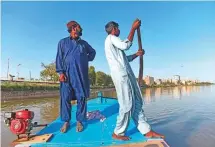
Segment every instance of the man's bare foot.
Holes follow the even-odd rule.
[[[127,136],[123,136],[117,135],[114,133],[113,132],[112,137],[113,139],[127,141],[125,140],[129,140],[131,139]]]
[[[81,122],[77,121],[76,131],[79,132],[83,131],[83,126]]]
[[[164,140],[165,136],[155,132],[151,130],[151,131],[144,135],[147,137],[150,138],[163,138]]]
[[[61,132],[64,133],[68,130],[69,126],[69,122],[65,122],[61,129]]]

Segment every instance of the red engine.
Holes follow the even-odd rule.
[[[27,138],[29,138],[29,136],[33,127],[43,126],[47,126],[45,125],[37,125],[37,123],[32,123],[32,121],[34,117],[34,112],[30,111],[27,110],[29,109],[24,109],[26,110],[23,110],[15,112],[6,112],[4,116],[5,116],[5,122],[10,128],[11,132],[17,135],[19,139],[19,135],[23,134],[27,135]]]

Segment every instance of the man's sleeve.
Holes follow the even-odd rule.
[[[123,42],[120,38],[113,35],[111,35],[111,41],[114,46],[121,50],[126,50],[130,48],[132,44],[132,42],[127,39],[124,41]]]
[[[87,43],[88,59],[88,61],[93,61],[95,57],[96,53],[95,49],[94,49]]]
[[[57,52],[56,61],[56,72],[60,74],[64,73],[63,64],[63,56],[62,47],[61,40],[58,44]]]
[[[133,61],[133,55],[129,55],[128,57],[127,55],[127,58],[129,62]]]

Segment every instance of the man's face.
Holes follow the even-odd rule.
[[[80,25],[76,24],[73,24],[71,28],[71,30],[70,34],[73,39],[78,39],[80,36],[81,29]]]
[[[118,27],[114,27],[114,31],[115,33],[114,34],[118,37],[120,35],[120,31]]]

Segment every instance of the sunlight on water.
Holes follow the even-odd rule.
[[[144,98],[145,104],[145,114],[148,118],[148,122],[151,124],[153,129],[166,135],[166,139],[169,144],[173,147],[211,147],[215,146],[215,86],[190,86],[188,87],[182,87],[160,88],[154,88],[142,90]],[[39,123],[49,123],[54,120],[58,117],[59,107],[59,98],[39,98],[37,99],[33,99],[17,100],[2,102],[1,105],[2,109],[2,113],[6,111],[13,111],[27,108],[35,113],[34,121],[36,121]],[[1,133],[2,141],[2,146],[7,147],[12,140],[16,138],[10,131],[6,126],[3,121],[3,117],[1,115],[1,125],[2,129]],[[115,91],[104,91],[102,95],[109,97],[117,97]],[[93,91],[91,95],[92,97],[96,97],[97,91]],[[41,128],[36,128],[32,131],[35,132]]]

